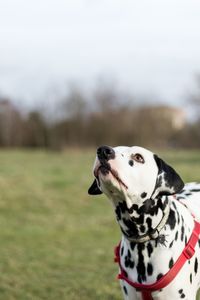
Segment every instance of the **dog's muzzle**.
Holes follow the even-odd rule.
[[[108,146],[102,146],[97,149],[97,156],[99,161],[96,166],[94,170],[94,175],[96,178],[100,186],[99,176],[99,172],[105,176],[106,175],[110,173],[112,174],[113,178],[114,178],[118,181],[119,185],[125,187],[125,189],[128,189],[127,185],[123,182],[119,176],[118,172],[112,168],[109,162],[109,160],[111,160],[115,159],[115,153],[114,149]]]
[[[115,153],[113,149],[111,147],[107,146],[102,146],[97,149],[97,151],[98,163],[94,171],[94,176],[98,178],[98,176],[99,170],[103,175],[107,175],[111,170],[111,167],[108,160],[116,158],[115,157]]]

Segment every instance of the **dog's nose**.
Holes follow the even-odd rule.
[[[97,151],[97,155],[100,161],[101,160],[107,160],[107,161],[111,159],[114,159],[115,157],[115,151],[113,150],[114,149],[108,146],[102,146],[98,148]]]

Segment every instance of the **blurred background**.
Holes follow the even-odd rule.
[[[118,282],[114,280],[118,270],[113,263],[113,247],[119,242],[121,235],[112,210],[105,196],[89,197],[87,191],[93,180],[92,169],[97,145],[107,144],[112,146],[121,145],[137,145],[148,147],[173,166],[185,181],[200,181],[200,11],[200,2],[193,0],[56,0],[0,0],[0,243],[0,299],[11,300],[89,300],[121,300],[121,294]]]
[[[200,3],[194,0],[172,1],[144,0],[140,1],[104,0],[100,1],[92,0],[59,1],[51,0],[36,1],[16,0],[0,0],[0,147],[33,147],[55,149],[64,149],[68,147],[95,146],[104,143],[112,145],[125,144],[129,145],[138,144],[145,146],[166,147],[180,147],[195,148],[200,147],[200,30]]]

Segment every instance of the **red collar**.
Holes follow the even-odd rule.
[[[143,300],[149,300],[153,299],[151,295],[151,292],[156,291],[165,287],[174,279],[181,269],[187,260],[191,259],[195,252],[195,247],[197,242],[199,238],[200,230],[200,223],[198,223],[195,219],[194,222],[194,228],[189,240],[187,244],[175,263],[171,269],[162,277],[156,282],[152,284],[142,284],[135,282],[130,281],[125,275],[126,273],[123,269],[121,265],[120,258],[120,252],[121,240],[119,244],[115,249],[115,263],[116,261],[119,265],[120,269],[120,273],[117,278],[126,281],[128,284],[137,289],[142,293]]]

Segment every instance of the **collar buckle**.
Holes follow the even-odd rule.
[[[183,253],[187,260],[191,259],[195,252],[195,251],[194,247],[189,244],[185,247],[185,248],[183,252]]]

